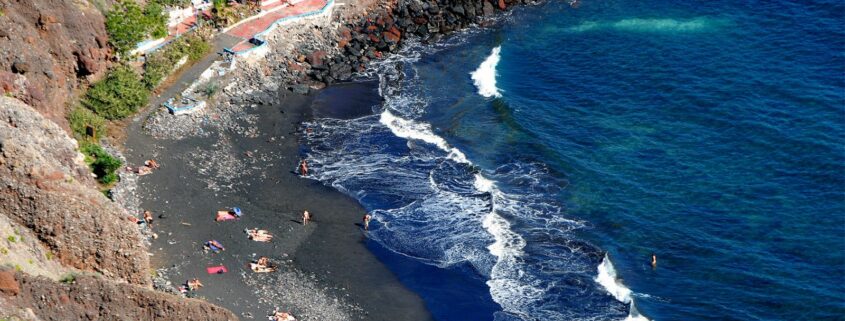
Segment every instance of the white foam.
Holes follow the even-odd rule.
[[[598,274],[594,280],[605,288],[605,290],[613,296],[616,300],[630,305],[629,310],[629,314],[624,321],[648,321],[649,319],[639,313],[634,304],[632,296],[632,291],[628,288],[618,279],[616,270],[606,253],[604,258],[597,268]]]
[[[398,117],[391,113],[389,109],[385,109],[380,116],[380,122],[389,128],[394,135],[407,139],[411,139],[420,140],[433,145],[448,153],[449,158],[459,163],[471,164],[465,155],[459,150],[450,146],[443,138],[433,133],[431,126],[427,124],[423,124],[408,120]]]
[[[612,22],[598,22],[590,21],[565,29],[570,32],[585,32],[603,29],[611,29],[620,31],[658,33],[682,33],[701,32],[725,25],[725,20],[716,18],[706,17],[697,17],[692,19],[652,18],[630,18]]]
[[[512,231],[510,223],[496,212],[497,204],[505,201],[506,196],[496,188],[494,182],[477,173],[475,175],[474,186],[478,191],[491,193],[493,209],[482,218],[482,226],[493,238],[493,243],[487,246],[487,251],[497,259],[490,270],[490,279],[486,282],[489,287],[493,300],[501,305],[505,311],[520,313],[520,308],[526,306],[542,297],[543,291],[519,280],[523,272],[520,267],[519,257],[523,255],[523,249],[526,244],[525,240],[518,234]],[[401,138],[419,140],[436,146],[448,154],[448,158],[456,162],[470,165],[472,164],[460,150],[451,146],[441,137],[435,134],[429,125],[402,118],[393,114],[388,108],[381,113],[379,121],[390,129],[393,134]],[[433,179],[429,175],[429,184],[436,185]],[[453,248],[448,254],[454,256],[453,250],[458,250]],[[453,258],[448,261],[458,261]],[[463,260],[469,259],[463,256]]]
[[[470,73],[475,85],[478,89],[478,93],[482,96],[487,97],[502,97],[500,90],[496,86],[496,67],[500,60],[500,54],[501,46],[500,46],[493,49],[491,53],[474,72]]]

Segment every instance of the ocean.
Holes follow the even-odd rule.
[[[430,46],[409,39],[402,53],[379,63],[374,73],[361,77],[371,89],[372,113],[347,117],[320,117],[309,123],[303,152],[309,159],[316,179],[356,198],[375,218],[367,234],[368,246],[409,288],[421,296],[438,320],[845,320],[845,62],[845,5],[839,1],[708,1],[704,2],[583,0],[577,9],[560,0],[516,9],[493,26],[465,31]]]

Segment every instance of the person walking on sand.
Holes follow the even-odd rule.
[[[363,226],[365,230],[368,230],[370,220],[372,219],[371,215],[368,213],[363,216]]]
[[[307,225],[311,220],[311,214],[306,210],[305,210],[302,215],[302,223],[303,225]]]
[[[308,174],[308,165],[306,159],[302,159],[300,164],[299,167],[300,172],[301,176],[307,176]]]

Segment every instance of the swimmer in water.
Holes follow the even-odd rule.
[[[656,268],[657,262],[656,254],[652,253],[651,258],[651,265],[653,269]]]

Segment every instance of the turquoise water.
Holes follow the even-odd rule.
[[[845,8],[840,1],[814,1],[799,4],[785,1],[720,2],[622,1],[583,1],[577,10],[560,1],[518,10],[495,28],[466,33],[437,48],[423,47],[385,64],[380,81],[384,105],[374,107],[375,115],[350,120],[320,119],[313,124],[319,134],[308,140],[308,153],[321,180],[354,196],[376,216],[370,246],[410,288],[421,294],[438,320],[569,320],[643,318],[659,320],[845,320],[845,164]],[[656,269],[649,265],[652,252],[659,258]]]

